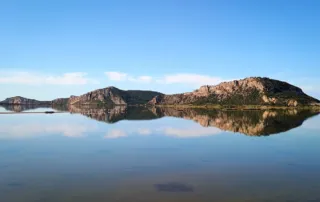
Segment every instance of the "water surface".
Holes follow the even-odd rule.
[[[117,107],[110,109],[81,108],[74,106],[66,113],[56,114],[0,114],[0,201],[10,202],[59,201],[66,202],[73,201],[82,202],[86,201],[151,202],[165,202],[182,201],[186,202],[263,201],[320,201],[320,146],[320,119],[318,112],[293,110],[281,111],[225,111],[192,109]],[[19,110],[46,111],[49,109],[25,109]],[[7,111],[19,111],[14,109],[7,108]]]

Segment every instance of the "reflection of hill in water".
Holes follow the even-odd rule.
[[[114,123],[123,120],[147,120],[159,118],[157,115],[152,113],[148,108],[138,107],[114,106],[116,107],[110,108],[91,108],[88,106],[81,106],[81,108],[77,107],[79,106],[72,105],[69,108],[69,112],[72,113],[79,113],[93,119],[109,123]]]
[[[113,108],[93,108],[89,106],[80,106],[72,105],[68,107],[53,107],[56,109],[62,111],[68,111],[71,113],[78,113],[93,119],[109,123],[114,123],[123,120],[147,120],[159,118],[167,116],[181,118],[195,121],[204,127],[216,127],[223,130],[242,133],[247,135],[256,136],[264,136],[287,131],[293,128],[299,127],[306,119],[320,113],[318,111],[310,110],[300,110],[296,109],[284,110],[262,110],[226,111],[216,110],[196,109],[186,108],[182,109],[168,108],[156,108],[117,106]],[[43,106],[35,105],[2,105],[6,110],[18,112],[35,109]]]
[[[242,133],[247,135],[256,136],[265,136],[282,132],[284,132],[302,125],[305,120],[315,115],[319,114],[319,112],[308,110],[258,110],[230,111],[213,110],[195,109],[186,109],[182,110],[168,109],[170,108],[165,109],[161,108],[160,111],[167,116],[181,117],[181,118],[193,120],[197,122],[201,125],[205,127],[216,127],[223,130]]]
[[[18,112],[22,112],[24,111],[36,109],[42,107],[50,107],[50,105],[13,105],[3,104],[5,105],[0,105],[2,107],[6,110],[9,111]]]
[[[233,111],[210,110],[202,109],[193,109],[189,108],[185,109],[165,108],[152,108],[132,107],[118,106],[111,109],[105,109],[79,108],[72,106],[68,109],[72,113],[79,113],[91,118],[109,123],[114,123],[121,120],[146,120],[160,118],[166,116],[182,118],[195,121],[204,127],[216,127],[223,130],[241,133],[252,136],[265,136],[282,132],[301,126],[305,120],[315,115],[319,114],[319,112],[310,110],[299,110],[295,109],[287,110],[255,110]]]

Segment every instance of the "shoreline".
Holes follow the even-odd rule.
[[[309,109],[315,109],[320,110],[320,105],[318,106],[298,106],[294,107],[284,106],[278,106],[258,105],[235,105],[231,106],[223,105],[153,105],[154,107],[165,108],[182,108],[180,109],[189,108],[209,109],[228,110],[287,110],[294,109],[298,110]]]
[[[106,109],[111,109],[115,107],[134,107],[161,108],[190,109],[196,109],[219,110],[240,110],[238,111],[245,110],[319,110],[320,112],[320,105],[314,105],[290,106],[279,106],[273,105],[275,106],[267,105],[224,105],[210,104],[202,105],[182,104],[170,105],[166,105],[158,104],[160,105],[142,104],[138,104],[116,105],[98,105],[84,104],[82,105],[65,105],[66,107],[69,106],[74,106],[90,108],[92,107],[101,109],[105,108]],[[9,111],[5,112],[0,112],[0,114],[45,114],[62,113],[66,113],[66,111],[49,111],[35,112],[29,111],[31,112],[25,111],[18,112],[12,111]],[[53,108],[55,106],[45,106],[47,107]],[[31,105],[20,105],[21,106],[33,106]],[[11,105],[14,106],[19,106],[19,105],[15,104]],[[44,106],[39,106],[39,108],[44,107]],[[4,106],[1,103],[0,106]]]
[[[64,113],[68,113],[66,112],[0,112],[0,116],[2,114],[49,114]]]

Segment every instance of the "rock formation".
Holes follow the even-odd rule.
[[[158,92],[151,91],[129,90],[127,91],[121,90],[115,87],[106,87],[108,88],[100,89],[96,90],[85,94],[80,96],[71,96],[69,99],[69,104],[72,105],[84,105],[89,104],[100,105],[98,104],[105,105],[119,105],[142,104],[146,104],[154,97],[162,94]]]
[[[55,99],[51,101],[52,103],[52,105],[68,105],[69,99],[70,98],[59,98]]]
[[[307,95],[299,88],[284,82],[267,78],[255,77],[251,77],[245,79],[226,82],[213,86],[203,86],[193,92],[180,94],[168,95],[157,95],[148,103],[154,105],[160,104],[165,105],[194,104],[199,105],[211,104],[228,105],[266,105],[289,106],[294,107],[304,105],[318,105],[320,101]]]
[[[293,107],[304,106],[320,106],[320,101],[307,95],[299,88],[284,82],[267,78],[255,77],[251,77],[245,79],[226,82],[213,86],[206,85],[192,92],[172,95],[165,95],[161,93],[153,91],[131,90],[126,91],[113,87],[109,87],[92,91],[80,96],[72,96],[69,98],[59,98],[49,102],[44,102],[17,96],[18,97],[9,98],[0,103],[1,104],[21,104],[36,105],[41,104],[64,105],[96,105],[100,106],[113,105],[143,105],[147,104],[152,105],[222,105],[226,106],[247,105],[258,105],[281,106]]]

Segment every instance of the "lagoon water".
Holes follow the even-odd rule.
[[[136,108],[116,107],[112,109],[72,108],[66,109],[53,109],[65,113],[45,114],[0,114],[0,202],[67,202],[71,201],[84,202],[90,201],[95,202],[115,201],[120,202],[228,202],[239,201],[243,202],[320,201],[320,117],[317,112],[293,110],[285,111],[225,111],[190,109]],[[44,108],[38,109],[17,109],[7,108],[0,111],[42,111],[53,110]]]

